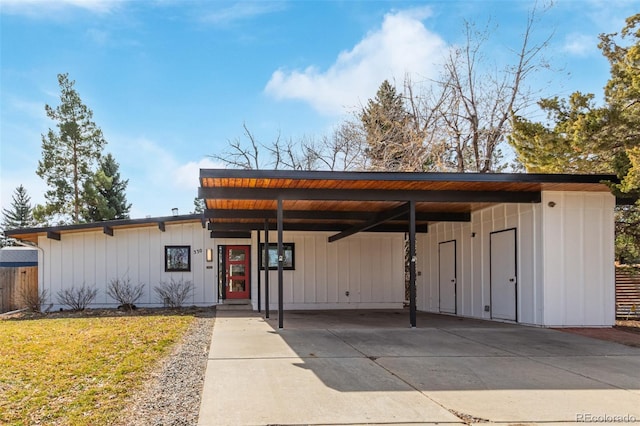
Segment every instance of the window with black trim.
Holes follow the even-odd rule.
[[[190,246],[183,246],[173,245],[171,246],[165,246],[165,272],[190,272]]]
[[[283,253],[284,255],[283,270],[295,270],[295,243],[283,243]],[[269,264],[268,266],[269,270],[277,270],[278,264],[277,243],[269,243],[268,250],[269,248]],[[265,269],[264,265],[265,253],[264,243],[260,243],[259,250],[260,254],[259,259],[259,269],[263,270]]]

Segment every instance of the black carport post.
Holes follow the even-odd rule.
[[[263,265],[265,273],[265,306],[266,318],[269,318],[269,312],[270,308],[269,301],[269,248],[269,224],[268,219],[265,219],[264,226],[265,230],[264,253]],[[259,256],[263,255],[261,253]]]
[[[278,272],[278,293],[279,329],[283,329],[283,265],[284,261],[283,246],[283,202],[280,197],[277,202],[277,234]]]
[[[261,277],[260,272],[258,267],[257,280],[257,303],[258,311],[260,314],[261,310]],[[258,260],[260,257],[260,231],[258,228],[257,233],[257,240]],[[259,261],[258,264],[259,266]]]
[[[409,277],[409,288],[410,298],[409,302],[410,308],[410,324],[411,328],[416,328],[416,245],[415,241],[416,237],[416,222],[415,201],[409,201]]]

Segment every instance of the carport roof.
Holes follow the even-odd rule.
[[[278,198],[283,200],[283,228],[289,230],[332,231],[340,232],[344,235],[362,231],[406,232],[408,228],[408,201],[415,202],[417,232],[426,232],[429,223],[444,221],[469,221],[472,212],[499,203],[540,203],[542,190],[608,192],[607,181],[617,181],[614,175],[508,174],[373,172],[355,172],[201,169],[199,196],[205,200],[206,209],[203,215],[198,214],[136,219],[115,220],[91,223],[12,230],[5,231],[6,236],[36,243],[39,235],[59,240],[61,234],[100,230],[109,235],[113,235],[114,230],[143,227],[157,227],[162,231],[167,223],[208,222],[213,236],[248,236],[248,231],[264,228],[265,221],[275,225]]]
[[[472,212],[500,203],[536,203],[541,201],[541,190],[609,192],[606,182],[617,180],[613,175],[510,174],[377,172],[353,172],[201,169],[199,197],[205,200],[206,209],[204,214],[213,235],[243,234],[250,230],[263,229],[266,221],[275,224],[277,200],[283,200],[283,228],[290,230],[325,230],[354,233],[361,231],[407,231],[409,212],[407,202],[415,202],[417,232],[425,232],[429,223],[441,221],[469,221]]]

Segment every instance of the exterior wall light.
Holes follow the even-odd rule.
[[[207,248],[206,251],[206,261],[208,262],[212,262],[213,260],[213,249],[209,248]]]
[[[550,201],[548,204],[548,206],[552,208],[555,207],[556,203],[554,201]]]

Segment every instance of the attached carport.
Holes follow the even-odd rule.
[[[201,169],[199,197],[205,200],[206,209],[204,213],[212,238],[246,237],[256,232],[258,240],[269,246],[269,230],[277,230],[277,251],[278,327],[284,327],[283,280],[284,268],[283,231],[303,231],[308,232],[333,231],[327,240],[332,243],[362,232],[384,232],[403,233],[408,236],[409,281],[409,322],[411,327],[416,327],[416,241],[417,235],[428,232],[430,227],[438,223],[471,222],[473,214],[500,205],[539,205],[543,199],[543,193],[554,194],[574,193],[585,194],[596,194],[605,201],[597,200],[605,212],[610,206],[607,200],[613,198],[604,182],[616,180],[614,176],[600,175],[492,174],[292,171]],[[264,272],[265,306],[269,306],[269,274]],[[269,264],[269,250],[265,250],[265,264]],[[262,308],[262,301],[258,299],[258,310]],[[430,256],[428,252],[419,256]]]

